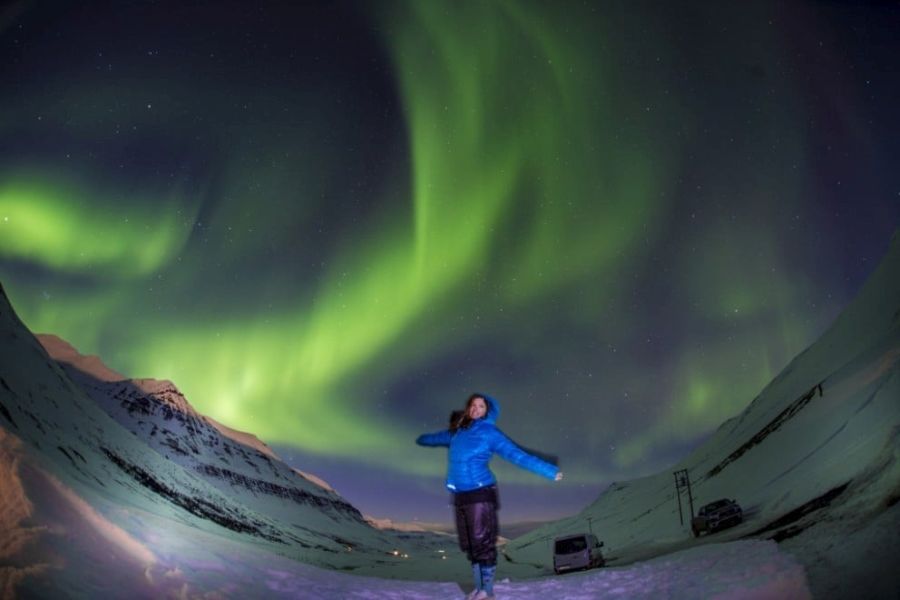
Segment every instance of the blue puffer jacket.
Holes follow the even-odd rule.
[[[417,438],[416,443],[423,446],[449,446],[449,456],[446,486],[451,492],[462,492],[469,491],[496,483],[496,478],[487,466],[494,453],[518,466],[550,479],[554,479],[559,470],[556,466],[525,452],[500,431],[495,424],[499,413],[499,406],[496,400],[484,395],[487,405],[486,416],[474,422],[466,429],[460,429],[453,433],[448,430],[422,435]]]

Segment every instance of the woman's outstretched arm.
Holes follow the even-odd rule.
[[[421,435],[415,440],[418,445],[431,447],[440,446],[449,446],[452,436],[449,430],[445,430],[439,432],[429,433]]]
[[[500,430],[495,428],[495,435],[492,442],[492,450],[506,460],[522,468],[526,469],[544,477],[557,480],[561,479],[560,475],[560,471],[558,467],[526,452],[513,442],[504,434]]]

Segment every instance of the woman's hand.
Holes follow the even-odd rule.
[[[559,481],[563,479],[563,474],[560,470],[555,476],[554,480],[557,481]]]

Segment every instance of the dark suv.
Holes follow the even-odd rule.
[[[735,500],[731,499],[721,499],[705,505],[700,510],[697,516],[692,519],[692,529],[694,537],[699,537],[703,532],[712,533],[743,522],[743,513],[741,508]]]

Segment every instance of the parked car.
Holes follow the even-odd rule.
[[[743,514],[742,509],[735,500],[726,498],[717,500],[703,506],[700,510],[697,516],[692,519],[692,530],[695,537],[699,537],[703,532],[712,533],[738,524],[743,521]]]
[[[600,550],[604,544],[595,535],[581,533],[557,538],[554,542],[554,554],[553,561],[555,574],[559,574],[564,571],[579,570],[605,566],[605,561]]]

